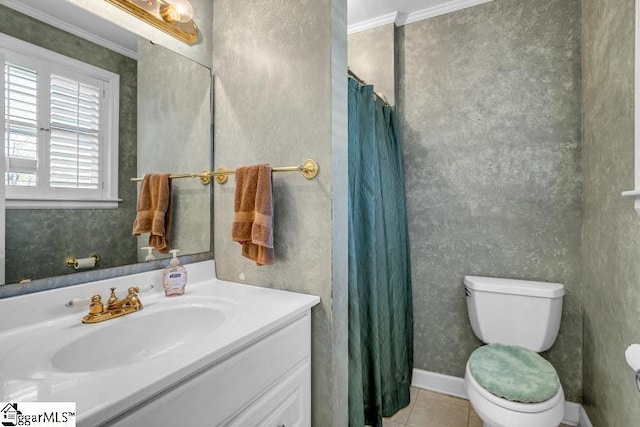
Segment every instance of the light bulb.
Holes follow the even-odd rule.
[[[168,22],[188,22],[192,20],[193,16],[193,8],[189,0],[163,0],[163,4],[160,8],[160,12],[163,19]]]

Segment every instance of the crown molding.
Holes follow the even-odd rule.
[[[413,12],[409,13],[404,22],[398,23],[398,25],[404,25],[427,19],[457,11],[493,1],[494,0],[452,0],[445,3]]]
[[[348,26],[348,34],[353,34],[389,24],[393,23],[397,26],[401,26],[423,20],[446,14],[493,1],[494,0],[451,0],[439,5],[430,7],[409,13],[402,12],[398,11],[383,15]]]
[[[394,12],[383,15],[348,26],[348,34],[353,34],[361,32],[386,25],[396,23],[397,16],[402,13],[396,11]]]
[[[137,60],[137,52],[103,37],[93,34],[85,30],[68,23],[50,15],[25,4],[18,0],[0,0],[0,4],[4,5],[26,15],[39,20],[62,30],[82,38],[123,55],[133,59]]]

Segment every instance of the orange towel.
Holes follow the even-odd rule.
[[[234,217],[232,229],[232,240],[242,243],[242,255],[256,262],[257,266],[274,264],[273,233],[272,167],[264,164],[237,168],[235,178],[236,186],[235,190]]]
[[[143,178],[137,203],[137,215],[133,227],[133,235],[139,235],[143,233],[149,232],[149,246],[154,247],[158,251],[166,254],[169,250],[169,242],[168,237],[172,223],[172,213],[171,181],[168,174],[164,174],[146,174]]]

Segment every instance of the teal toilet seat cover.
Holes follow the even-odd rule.
[[[549,399],[555,395],[560,387],[560,383],[554,367],[547,361],[536,353],[523,347],[499,344],[490,344],[479,348],[473,352],[469,360],[469,368],[476,381],[485,389],[495,395],[515,402],[530,403],[538,403]]]

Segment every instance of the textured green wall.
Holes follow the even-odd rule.
[[[111,71],[120,75],[119,158],[119,196],[122,200],[118,209],[82,210],[6,210],[6,282],[10,283],[25,278],[39,278],[68,274],[71,270],[63,263],[67,255],[83,257],[96,252],[102,255],[101,267],[110,267],[129,264],[137,262],[137,252],[136,240],[131,234],[132,224],[135,217],[136,187],[128,179],[136,175],[136,142],[137,76],[136,61],[4,7],[0,5],[0,32],[59,53]],[[38,262],[24,262],[32,258]]]
[[[396,68],[395,59],[395,24],[388,24],[383,26],[353,34],[348,35],[348,63],[350,69],[369,84],[375,85],[375,90],[385,96],[391,105],[395,105],[395,72]]]
[[[328,0],[308,2],[285,0],[259,0],[248,2],[232,0],[215,0],[214,5],[213,41],[214,61],[214,152],[215,166],[237,167],[243,165],[267,162],[274,166],[299,165],[305,158],[315,158],[321,169],[316,179],[307,180],[298,173],[273,174],[275,265],[261,267],[241,256],[239,245],[230,239],[235,181],[231,177],[226,185],[214,185],[214,250],[218,275],[221,279],[313,294],[321,296],[321,303],[312,310],[312,425],[319,427],[347,425],[346,372],[347,341],[346,308],[347,227],[346,195],[348,178],[346,167],[347,132],[346,65],[346,0]]]
[[[462,377],[469,354],[481,344],[469,326],[463,284],[464,274],[560,282],[566,286],[560,335],[553,348],[545,355],[558,370],[568,401],[579,402],[581,398],[582,298],[580,259],[582,211],[581,167],[580,34],[580,0],[498,0],[488,3],[398,28],[398,105],[401,139],[405,155],[406,183],[414,291],[415,343],[415,368]]]
[[[640,216],[633,211],[633,201],[620,196],[620,191],[634,189],[634,0],[584,0],[582,8],[583,32],[582,52],[583,62],[584,144],[583,152],[584,192],[583,264],[584,272],[584,405],[594,426],[603,427],[617,427],[638,426],[640,417],[640,397],[633,380],[633,373],[624,361],[624,350],[628,344],[640,341]]]

